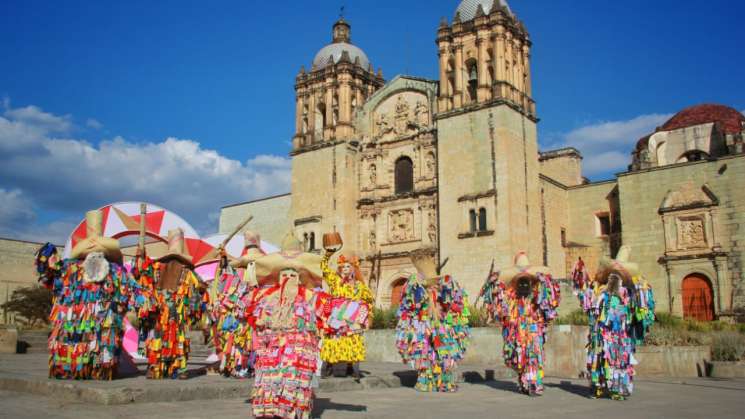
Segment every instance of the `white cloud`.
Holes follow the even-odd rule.
[[[0,206],[0,226],[18,223],[27,223],[35,219],[35,215],[30,202],[19,189],[7,190],[0,187],[0,202],[3,202]]]
[[[104,125],[100,122],[97,120],[93,118],[88,118],[86,121],[86,126],[91,129],[98,130],[102,129]]]
[[[63,116],[57,116],[43,111],[37,107],[32,105],[22,108],[13,109],[8,106],[5,112],[5,116],[10,119],[51,133],[68,133],[73,126],[69,115]]]
[[[158,142],[134,143],[120,137],[100,142],[96,145],[80,139],[53,138],[51,128],[56,120],[58,129],[70,117],[59,117],[46,113],[35,107],[28,107],[23,111],[10,108],[0,120],[0,178],[0,184],[14,188],[8,194],[17,190],[38,213],[47,213],[53,211],[71,219],[82,219],[84,211],[117,201],[148,201],[174,211],[203,233],[212,233],[216,225],[215,212],[222,206],[288,191],[290,186],[290,159],[280,156],[260,155],[244,163],[224,156],[217,151],[203,148],[196,140],[169,138]],[[19,231],[8,226],[11,221],[0,218],[0,231]],[[4,148],[3,144],[14,140],[17,146]],[[33,228],[26,228],[26,235],[37,235]]]
[[[585,175],[592,177],[600,175],[606,177],[615,172],[624,170],[631,162],[631,152],[640,138],[652,132],[670,118],[673,114],[646,114],[628,120],[608,121],[598,122],[577,128],[561,136],[560,140],[548,146],[552,148],[575,146],[584,156],[583,167]]]

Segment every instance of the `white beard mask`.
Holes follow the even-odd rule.
[[[105,258],[102,252],[94,252],[87,255],[83,264],[83,281],[86,283],[98,283],[103,281],[109,273],[110,268],[109,263]]]

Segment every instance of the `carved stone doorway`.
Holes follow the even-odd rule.
[[[401,302],[405,284],[407,279],[402,277],[394,281],[392,285],[391,292],[391,307],[399,306]]]
[[[714,320],[714,303],[713,292],[710,280],[702,274],[694,273],[685,277],[682,283],[683,312],[684,318],[705,321],[710,321]]]

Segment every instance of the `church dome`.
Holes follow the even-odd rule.
[[[679,112],[666,122],[659,130],[662,131],[670,131],[702,124],[711,123],[717,123],[726,134],[740,133],[743,129],[743,122],[745,122],[745,116],[734,108],[718,104],[701,104],[686,108]]]
[[[506,7],[509,13],[512,13],[506,0],[462,0],[456,10],[456,14],[459,14],[460,21],[465,22],[474,19],[479,5],[481,5],[485,14],[489,14],[493,6],[494,2],[499,2],[499,5]]]
[[[334,64],[338,63],[341,58],[343,52],[346,51],[349,55],[351,61],[353,64],[358,57],[359,59],[359,64],[362,68],[367,69],[369,65],[369,61],[367,56],[361,49],[354,45],[344,42],[340,42],[330,44],[322,48],[316,55],[313,61],[313,67],[318,69],[326,66],[330,64],[329,60],[332,56]]]

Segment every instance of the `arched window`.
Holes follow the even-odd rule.
[[[470,60],[466,62],[467,76],[468,80],[467,85],[467,89],[470,102],[475,102],[477,99],[478,75],[478,68],[476,60]]]
[[[307,250],[309,247],[309,237],[307,232],[306,232],[304,233],[303,234],[303,248]]]
[[[487,230],[487,226],[486,209],[482,207],[482,208],[479,209],[478,216],[478,230],[481,231],[485,231]]]
[[[317,140],[323,139],[323,133],[326,126],[326,108],[325,104],[321,103],[317,106],[314,117],[314,127],[315,135]]]
[[[408,157],[404,156],[395,161],[395,194],[401,194],[407,193],[413,191],[413,161]]]
[[[315,233],[313,232],[311,232],[308,237],[308,251],[314,251],[315,249]]]
[[[471,209],[470,211],[469,209],[469,226],[470,232],[475,233],[477,230],[477,215],[475,210]]]
[[[393,282],[391,286],[391,307],[396,307],[400,305],[402,298],[404,287],[407,279],[402,277]]]
[[[678,162],[688,162],[708,160],[709,156],[706,152],[699,150],[689,150],[684,153],[678,160]]]

